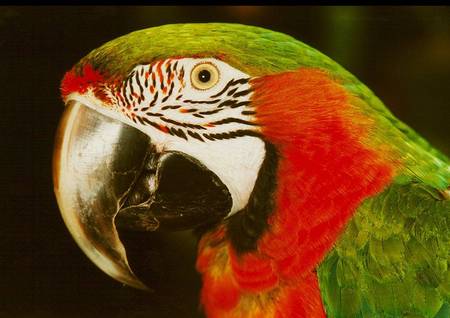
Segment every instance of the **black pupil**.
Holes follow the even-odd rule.
[[[198,73],[198,78],[201,82],[206,83],[211,79],[211,73],[207,70],[203,70]]]

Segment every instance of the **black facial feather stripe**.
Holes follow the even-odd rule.
[[[171,96],[174,88],[174,82],[172,82],[170,86],[170,88],[167,96],[169,96],[167,97]]]
[[[136,73],[135,78],[139,88],[139,95],[142,95],[143,93],[143,88],[140,81],[139,77],[140,77],[136,71]]]
[[[214,125],[219,125],[231,123],[238,123],[253,126],[258,126],[258,124],[245,120],[238,118],[226,118],[221,120],[210,123]]]
[[[210,111],[206,111],[200,112],[198,113],[204,115],[209,115],[217,113],[225,109],[223,108],[219,108],[221,109],[215,109]]]
[[[184,103],[188,103],[203,104],[214,104],[219,102],[220,100],[221,99],[217,99],[209,101],[204,101],[188,100],[183,100]]]
[[[136,121],[137,120],[143,125],[145,125],[145,123],[144,119],[140,116],[134,116],[136,117],[132,117],[132,119],[135,123]]]
[[[207,139],[212,141],[215,140],[215,139],[208,134],[203,134],[203,137]]]
[[[234,85],[234,79],[231,79],[225,86],[221,91],[214,95],[210,96],[210,98],[214,98],[220,96],[225,92],[233,85]]]
[[[162,110],[173,109],[177,109],[181,107],[181,105],[166,105],[168,106],[164,106],[160,109]]]
[[[248,90],[241,91],[234,94],[233,97],[235,98],[247,95],[251,92],[252,92],[252,89],[246,89]]]
[[[198,133],[188,130],[187,132],[190,136],[203,142],[204,141]]]
[[[218,108],[222,108],[223,107],[228,106],[232,108],[236,108],[238,107],[250,105],[251,103],[250,101],[246,101],[238,102],[237,100],[229,99],[231,100],[226,100],[217,106]]]
[[[196,129],[206,130],[206,128],[200,125],[193,124],[187,123],[181,123],[174,120],[162,117],[160,117],[160,119],[168,123],[179,126],[184,127]]]
[[[158,117],[162,117],[164,115],[160,113],[145,112],[147,113],[144,113],[148,116]]]
[[[132,76],[136,73],[135,72],[134,70],[127,80],[128,81],[128,85],[131,97],[134,93],[134,89],[132,83],[132,79],[131,81]]]
[[[237,101],[233,100],[225,100],[225,101],[221,103],[216,107],[220,108],[222,107],[229,106],[233,105],[237,103]]]
[[[159,130],[161,130],[161,126],[156,123],[155,123],[144,117],[139,116],[135,116],[132,118],[134,122],[136,122],[136,118],[142,125],[150,125]],[[171,133],[169,134],[174,134],[172,133]]]
[[[163,103],[167,101],[170,96],[171,95],[168,95],[164,97],[161,101]]]
[[[159,92],[157,91],[154,95],[154,97],[150,104],[149,103],[149,107],[153,107],[155,104],[158,98]]]
[[[276,187],[276,176],[278,168],[279,155],[274,145],[265,141],[265,146],[266,152],[265,157],[260,169],[255,185],[248,202],[245,208],[229,218],[226,234],[232,245],[239,254],[256,250],[258,240],[268,227],[268,218],[275,208],[274,194]]]
[[[202,136],[208,139],[213,140],[219,140],[230,139],[239,137],[248,136],[261,137],[260,133],[250,130],[237,130],[235,131],[219,133],[206,133],[202,134]]]
[[[234,104],[229,107],[233,108],[237,108],[243,106],[247,106],[251,104],[251,102],[249,101],[241,101],[243,102],[239,102]]]
[[[170,77],[172,71],[171,68],[172,64],[170,63],[169,62],[167,66],[166,64],[166,70],[167,78],[171,78]]]
[[[126,94],[123,94],[123,96],[126,102],[125,105],[131,105],[131,103],[128,97],[128,94],[124,93]]]
[[[173,127],[169,129],[171,130],[170,131],[175,135],[182,138],[186,140],[188,139],[186,135],[185,134],[182,129],[178,129]]]
[[[127,82],[129,82],[134,75],[135,75],[136,71],[135,70],[131,70],[133,71],[127,76],[126,81]]]
[[[242,79],[235,80],[233,84],[234,85],[241,84],[245,84],[249,82],[250,78],[240,78]]]
[[[231,96],[233,94],[237,91],[239,87],[235,87],[235,88],[230,90],[227,94],[227,96]]]
[[[242,78],[237,80],[231,79],[220,92],[214,95],[210,96],[210,98],[214,98],[219,96],[225,93],[230,87],[235,85],[249,83],[247,82],[251,79],[249,78]]]

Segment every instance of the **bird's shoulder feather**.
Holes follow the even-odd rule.
[[[450,201],[444,192],[417,180],[412,179],[408,182],[394,182],[380,194],[364,201],[337,243],[336,248],[329,253],[318,269],[320,287],[326,309],[330,317],[448,317],[450,313],[450,273],[448,269],[450,240]]]

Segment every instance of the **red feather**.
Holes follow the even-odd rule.
[[[315,269],[336,241],[357,208],[364,199],[381,191],[392,179],[394,168],[375,148],[367,145],[366,138],[373,124],[352,106],[355,97],[349,95],[345,88],[322,71],[314,69],[301,69],[297,71],[263,77],[253,80],[252,85],[255,90],[253,102],[257,112],[257,122],[261,125],[264,137],[277,147],[281,156],[277,176],[276,209],[269,219],[269,228],[260,239],[256,251],[239,256],[235,255],[231,245],[226,241],[204,249],[209,241],[209,236],[205,237],[200,248],[198,269],[205,277],[201,300],[207,312],[214,316],[226,312],[229,317],[239,317],[248,304],[247,299],[252,296],[260,303],[262,295],[273,295],[266,304],[265,311],[279,317],[325,317],[323,309]],[[213,285],[209,276],[212,271],[221,273],[221,283],[217,279]],[[227,255],[229,259],[218,268],[216,263],[218,255]],[[213,297],[234,300],[219,304]],[[210,256],[206,262],[204,254],[207,249]],[[236,298],[236,290],[239,290],[240,300]]]
[[[91,87],[96,97],[105,102],[110,103],[109,99],[101,86],[105,83],[105,79],[103,74],[96,70],[89,64],[85,64],[82,69],[79,73],[74,69],[66,72],[61,83],[61,94],[64,101],[68,95],[72,93],[78,93],[82,94],[86,92]]]

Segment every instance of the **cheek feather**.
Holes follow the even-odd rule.
[[[335,82],[331,81],[324,72],[312,69],[302,69],[298,71],[263,77],[256,79],[252,82],[255,92],[253,98],[254,103],[257,108],[257,120],[263,127],[264,134],[275,143],[281,144],[302,139],[309,134],[319,134],[321,130],[327,128],[326,124],[336,120],[336,115],[348,106],[348,96],[345,90]]]

